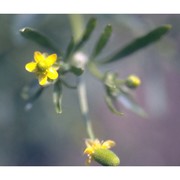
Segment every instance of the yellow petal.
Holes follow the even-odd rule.
[[[93,154],[94,151],[93,148],[89,147],[84,150],[84,154]]]
[[[96,146],[101,146],[101,141],[100,143],[99,139],[96,139],[95,138],[94,143]]]
[[[106,149],[110,149],[111,147],[115,146],[115,142],[111,140],[109,140],[105,141],[102,145],[102,148]]]
[[[43,86],[47,84],[48,83],[47,79],[47,75],[42,75],[44,76],[39,76],[39,84]]]
[[[96,139],[92,142],[94,143],[91,145],[94,149],[97,148],[101,148],[101,146],[102,146],[100,141],[98,140],[100,139]]]
[[[101,146],[101,144],[99,140],[98,139],[92,140],[93,139],[88,139],[87,142],[89,145],[90,146]]]
[[[34,54],[34,58],[35,62],[39,62],[40,61],[45,60],[44,56],[38,51],[35,51]]]
[[[93,144],[93,140],[90,139],[86,139],[85,143],[87,147],[89,147]]]
[[[48,78],[52,79],[53,80],[57,79],[58,78],[58,74],[56,70],[55,69],[51,67],[51,68],[48,69],[48,73],[47,74]]]
[[[37,63],[33,62],[29,62],[31,63],[27,63],[25,67],[26,70],[30,72],[31,72],[35,71]]]
[[[55,54],[51,54],[53,55],[49,55],[45,60],[46,63],[48,67],[52,66],[56,61],[57,59],[57,55]]]

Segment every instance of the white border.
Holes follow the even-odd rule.
[[[18,13],[22,14],[26,13],[51,14],[67,14],[71,13],[92,14],[129,14],[176,14],[180,12],[179,0],[62,0],[29,0],[31,1],[23,0],[5,0],[3,3],[1,0],[0,13],[16,14]]]
[[[48,179],[52,180],[67,179],[90,180],[98,179],[102,180],[117,179],[127,179],[132,180],[136,179],[141,180],[152,180],[159,179],[168,180],[170,179],[175,180],[179,180],[179,176],[180,167],[167,167],[169,166],[160,167],[156,166],[152,167],[143,166],[145,167],[134,166],[128,167],[101,167],[103,166],[95,167],[54,167],[50,166],[52,167],[1,167],[0,170],[1,178],[2,180],[7,179],[30,180],[35,179],[40,179],[44,180]]]
[[[1,2],[0,11],[1,14],[28,14],[33,13],[39,14],[43,13],[48,14],[68,14],[72,13],[91,14],[176,14],[180,12],[179,0],[153,0],[149,1],[131,0],[88,0],[67,0],[63,1],[59,0],[33,0],[29,1],[23,0],[6,0],[3,2]],[[179,178],[180,167],[117,167],[113,168],[103,167],[1,167],[0,169],[1,179],[16,179],[20,180],[45,179],[54,179],[52,180],[61,179],[70,179],[68,178],[77,179],[90,180],[99,178],[104,180],[109,179],[131,179],[145,180],[160,179],[167,180],[171,179],[175,180]]]

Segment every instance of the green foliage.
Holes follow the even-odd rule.
[[[62,113],[62,96],[63,98],[62,91],[62,84],[60,80],[59,81],[58,79],[54,85],[53,97],[53,101],[55,106],[56,112],[59,113],[57,114]]]
[[[72,36],[71,39],[66,51],[66,53],[64,57],[64,61],[66,62],[73,51],[75,44],[74,39]]]
[[[147,118],[147,114],[142,107],[138,104],[133,96],[129,90],[130,89],[127,89],[123,86],[121,86],[119,96],[118,95],[117,100],[118,102],[123,104],[125,108],[126,108],[140,116],[145,118],[146,116]]]
[[[116,82],[117,78],[118,78],[116,73],[106,72],[104,75],[104,79],[103,81],[108,95],[111,95],[115,96],[117,95],[117,91],[119,91],[118,88],[118,86]]]
[[[60,50],[56,47],[55,46],[50,40],[50,39],[41,33],[37,31],[34,29],[28,27],[24,27],[26,28],[23,28],[19,30],[22,36],[33,41],[42,46],[52,51],[58,53],[56,54],[60,54]]]
[[[112,31],[112,26],[108,24],[105,28],[96,44],[91,57],[92,59],[96,57],[96,56],[100,54],[100,53],[103,49],[107,43],[111,35]]]
[[[111,112],[119,116],[120,115],[121,116],[124,114],[122,112],[118,111],[114,105],[113,98],[110,96],[106,95],[105,97],[105,101],[107,105],[107,106]]]
[[[106,60],[102,62],[104,63],[109,63],[117,61],[143,48],[144,48],[149,45],[155,42],[161,38],[164,35],[171,29],[171,26],[169,25],[163,25],[151,31],[145,35],[134,40],[127,45],[125,47],[110,55],[110,56],[104,59]]]
[[[75,45],[74,50],[75,51],[79,50],[87,41],[90,37],[92,33],[96,26],[96,19],[95,18],[91,18],[88,22],[85,29],[84,34],[83,33],[82,37],[79,42]]]
[[[102,74],[98,69],[96,63],[88,63],[89,70],[93,75],[103,82],[105,89],[106,93],[105,100],[110,111],[118,115],[123,115],[115,107],[115,100],[119,99],[124,106],[134,112],[142,116],[147,115],[144,111],[135,101],[129,90],[125,87],[125,83],[123,79],[118,79],[117,73],[112,73],[110,72]],[[60,62],[60,67],[59,73],[63,75],[68,72],[71,72],[77,76],[83,75],[84,70],[84,65],[78,64],[79,62],[75,60],[70,62],[71,63],[66,62],[69,58],[73,58],[74,53],[82,47],[87,41],[90,37],[96,25],[96,18],[91,18],[88,22],[85,29],[83,34],[79,42],[75,43],[74,39],[72,36],[64,57],[64,62]],[[123,58],[157,41],[171,29],[171,25],[165,25],[157,28],[151,31],[145,35],[134,40],[122,49],[113,54],[106,58],[105,63],[114,62]],[[30,39],[43,46],[53,51],[57,52],[57,49],[48,38],[37,31],[31,28],[26,27],[20,30],[21,35],[26,38]],[[99,55],[107,43],[111,35],[112,31],[112,27],[108,24],[104,29],[97,42],[91,56],[92,59]],[[62,83],[68,87],[75,87],[70,85],[65,82],[64,83],[61,77],[54,85],[53,97],[57,114],[62,112],[61,104],[62,98]],[[32,103],[34,100],[40,96],[44,88],[39,87],[33,92],[34,87],[26,87],[26,91],[24,90],[22,95]]]
[[[141,116],[145,117],[147,115],[142,108],[137,104],[128,88],[125,85],[125,79],[118,79],[117,73],[110,73],[112,72],[105,73],[101,73],[98,68],[96,63],[91,61],[90,60],[97,60],[95,59],[102,51],[108,42],[112,33],[112,28],[110,24],[107,24],[104,29],[96,43],[90,57],[89,63],[87,65],[90,72],[97,78],[102,82],[105,87],[106,94],[105,99],[107,105],[110,111],[118,115],[122,115],[122,113],[117,110],[115,103],[117,99],[127,108]],[[84,60],[77,60],[74,56],[76,52],[80,50],[89,39],[96,26],[96,18],[90,18],[80,39],[78,42],[75,42],[74,37],[72,36],[66,51],[64,57],[58,57],[58,60],[63,59],[58,63],[60,63],[60,67],[59,71],[60,75],[64,75],[69,72],[71,72],[77,76],[81,76],[85,69],[85,64]],[[136,39],[131,42],[123,48],[110,55],[103,61],[100,63],[110,63],[115,62],[140,50],[153,43],[157,41],[163,36],[171,29],[171,25],[163,25]],[[22,36],[31,40],[32,40],[40,45],[45,47],[54,52],[59,53],[59,51],[48,38],[39,32],[31,28],[26,27],[22,29],[21,28],[20,32]],[[61,77],[54,85],[54,102],[58,113],[62,112],[61,106],[62,96],[62,84],[70,88],[77,88],[72,85],[67,84]],[[39,97],[43,90],[39,89],[38,91],[34,93],[31,98],[29,98],[32,103],[37,97]]]
[[[84,71],[82,68],[78,67],[72,65],[71,68],[71,72],[76,75],[78,76],[82,75],[82,74]]]
[[[126,108],[139,115],[139,116],[146,117],[147,115],[143,109],[136,102],[132,94],[131,93],[130,88],[127,88],[126,84],[126,80],[125,80],[118,79],[118,77],[116,73],[106,72],[104,78],[104,82],[106,93],[107,94],[105,98],[106,103],[110,111],[117,115],[123,115],[123,113],[118,111],[116,107],[116,103],[120,103],[124,105]]]

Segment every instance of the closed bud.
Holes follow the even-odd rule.
[[[139,77],[135,75],[132,75],[128,76],[128,77],[125,81],[126,86],[132,89],[134,89],[138,87],[141,83],[141,81]]]

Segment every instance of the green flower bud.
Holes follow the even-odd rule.
[[[138,87],[141,83],[141,81],[138,76],[132,75],[128,76],[128,77],[125,81],[126,86],[132,89],[134,89]]]
[[[96,149],[92,155],[93,159],[97,162],[104,166],[118,166],[120,164],[120,160],[116,154],[110,150],[109,149],[105,149],[101,148],[102,149]]]

